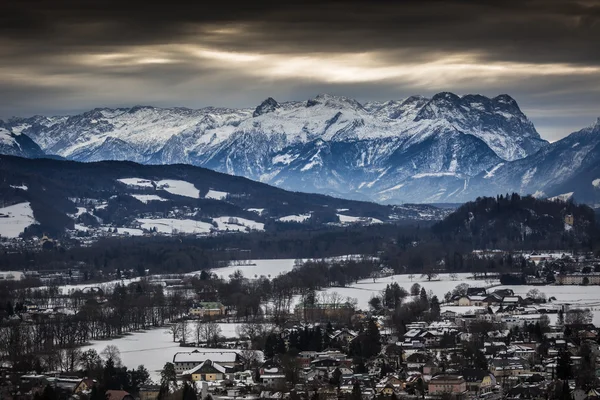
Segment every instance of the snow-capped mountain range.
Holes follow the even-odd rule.
[[[141,107],[110,109],[95,109],[76,116],[15,118],[0,123],[0,152],[34,158],[44,154],[80,161],[127,160],[150,164],[190,164],[245,177],[291,190],[320,193],[387,203],[420,202],[463,202],[479,196],[515,191],[550,196],[575,191],[569,189],[583,173],[589,181],[575,192],[576,198],[582,190],[586,201],[594,202],[600,195],[600,188],[591,183],[599,177],[598,124],[551,144],[543,140],[512,97],[505,95],[490,98],[479,95],[460,96],[444,92],[429,98],[414,96],[398,101],[360,103],[348,98],[322,94],[306,101],[279,103],[270,97],[254,109],[205,108],[201,109]]]

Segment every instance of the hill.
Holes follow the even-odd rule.
[[[301,230],[316,226],[388,223],[410,220],[439,220],[449,212],[431,206],[421,205],[385,206],[373,203],[340,199],[323,195],[291,192],[247,179],[188,165],[143,165],[130,162],[108,161],[91,163],[46,159],[30,159],[0,155],[0,202],[0,235],[13,238],[23,232],[28,236],[48,233],[56,237],[67,231],[79,237],[97,236],[100,232],[134,235],[155,234],[183,234],[206,235],[222,232]]]
[[[472,242],[474,248],[486,249],[527,249],[538,248],[555,249],[576,248],[580,246],[590,246],[590,243],[599,237],[594,210],[585,205],[580,205],[570,201],[537,199],[531,196],[523,197],[517,194],[478,198],[476,201],[466,203],[432,227],[433,232],[442,238]]]

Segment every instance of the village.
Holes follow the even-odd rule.
[[[392,280],[379,292],[372,292],[366,307],[355,299],[311,290],[294,295],[284,312],[279,311],[272,299],[264,304],[262,313],[242,317],[243,308],[224,305],[215,295],[210,276],[149,277],[143,280],[127,279],[124,287],[90,286],[46,296],[34,295],[25,302],[16,304],[3,315],[2,346],[16,346],[21,342],[10,335],[30,324],[37,335],[40,329],[77,318],[83,311],[110,307],[115,292],[143,294],[148,289],[163,293],[168,302],[178,299],[177,309],[171,304],[167,313],[153,304],[148,305],[150,314],[162,314],[152,325],[132,319],[135,331],[167,326],[166,340],[172,342],[162,360],[147,360],[162,367],[136,375],[135,365],[122,365],[118,339],[98,342],[94,354],[76,349],[91,339],[111,336],[99,327],[96,333],[85,328],[87,339],[71,343],[66,350],[57,350],[58,358],[49,370],[38,363],[30,370],[16,375],[11,349],[5,348],[0,399],[41,398],[50,387],[59,398],[92,399],[99,389],[110,400],[151,400],[176,398],[183,391],[201,399],[261,398],[266,399],[298,398],[323,399],[538,399],[559,398],[579,400],[594,399],[597,395],[598,328],[594,324],[594,303],[580,303],[544,293],[558,287],[591,288],[598,283],[598,260],[588,256],[575,257],[562,255],[530,256],[529,265],[536,273],[524,277],[527,293],[515,293],[519,286],[504,286],[492,277],[476,280],[476,276],[450,274],[446,283],[455,287],[446,293],[427,291],[426,287],[437,274],[410,277],[411,284],[404,287]],[[119,383],[107,382],[107,369],[116,368],[125,378]],[[254,288],[262,279],[247,280],[239,274],[229,279]],[[222,328],[233,323],[236,332],[223,333]],[[5,273],[4,280],[17,280],[17,273]],[[94,367],[86,367],[86,354],[94,360]],[[117,337],[128,338],[124,324]],[[81,325],[99,322],[88,318]],[[125,304],[120,313],[130,313]],[[41,303],[55,305],[44,308]],[[71,273],[72,280],[80,277]]]

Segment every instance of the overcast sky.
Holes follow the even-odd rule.
[[[497,1],[363,0],[318,1],[302,0],[247,1],[240,5],[225,1],[165,1],[158,4],[149,1],[83,0],[0,1],[0,117],[77,113],[94,107],[143,105],[201,107],[207,106],[254,107],[270,95],[279,101],[308,99],[322,92],[354,97],[360,101],[399,99],[415,94],[430,95],[443,90],[459,94],[476,93],[493,96],[503,93],[512,94],[546,140],[555,140],[592,123],[600,114],[600,0],[507,0]]]

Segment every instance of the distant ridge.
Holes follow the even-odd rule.
[[[511,192],[551,197],[572,191],[578,201],[600,204],[600,189],[591,183],[600,178],[596,125],[551,144],[543,140],[513,98],[506,94],[490,97],[474,94],[460,96],[444,91],[431,97],[414,96],[398,100],[360,103],[354,99],[323,93],[305,101],[281,102],[269,97],[254,108],[236,109],[211,107],[198,110],[141,106],[114,109],[98,108],[75,116],[15,118],[0,123],[1,153],[33,157],[41,153],[78,161],[125,160],[148,164],[189,164],[244,177],[290,190],[327,194],[341,197],[387,203],[460,203],[480,196]]]

